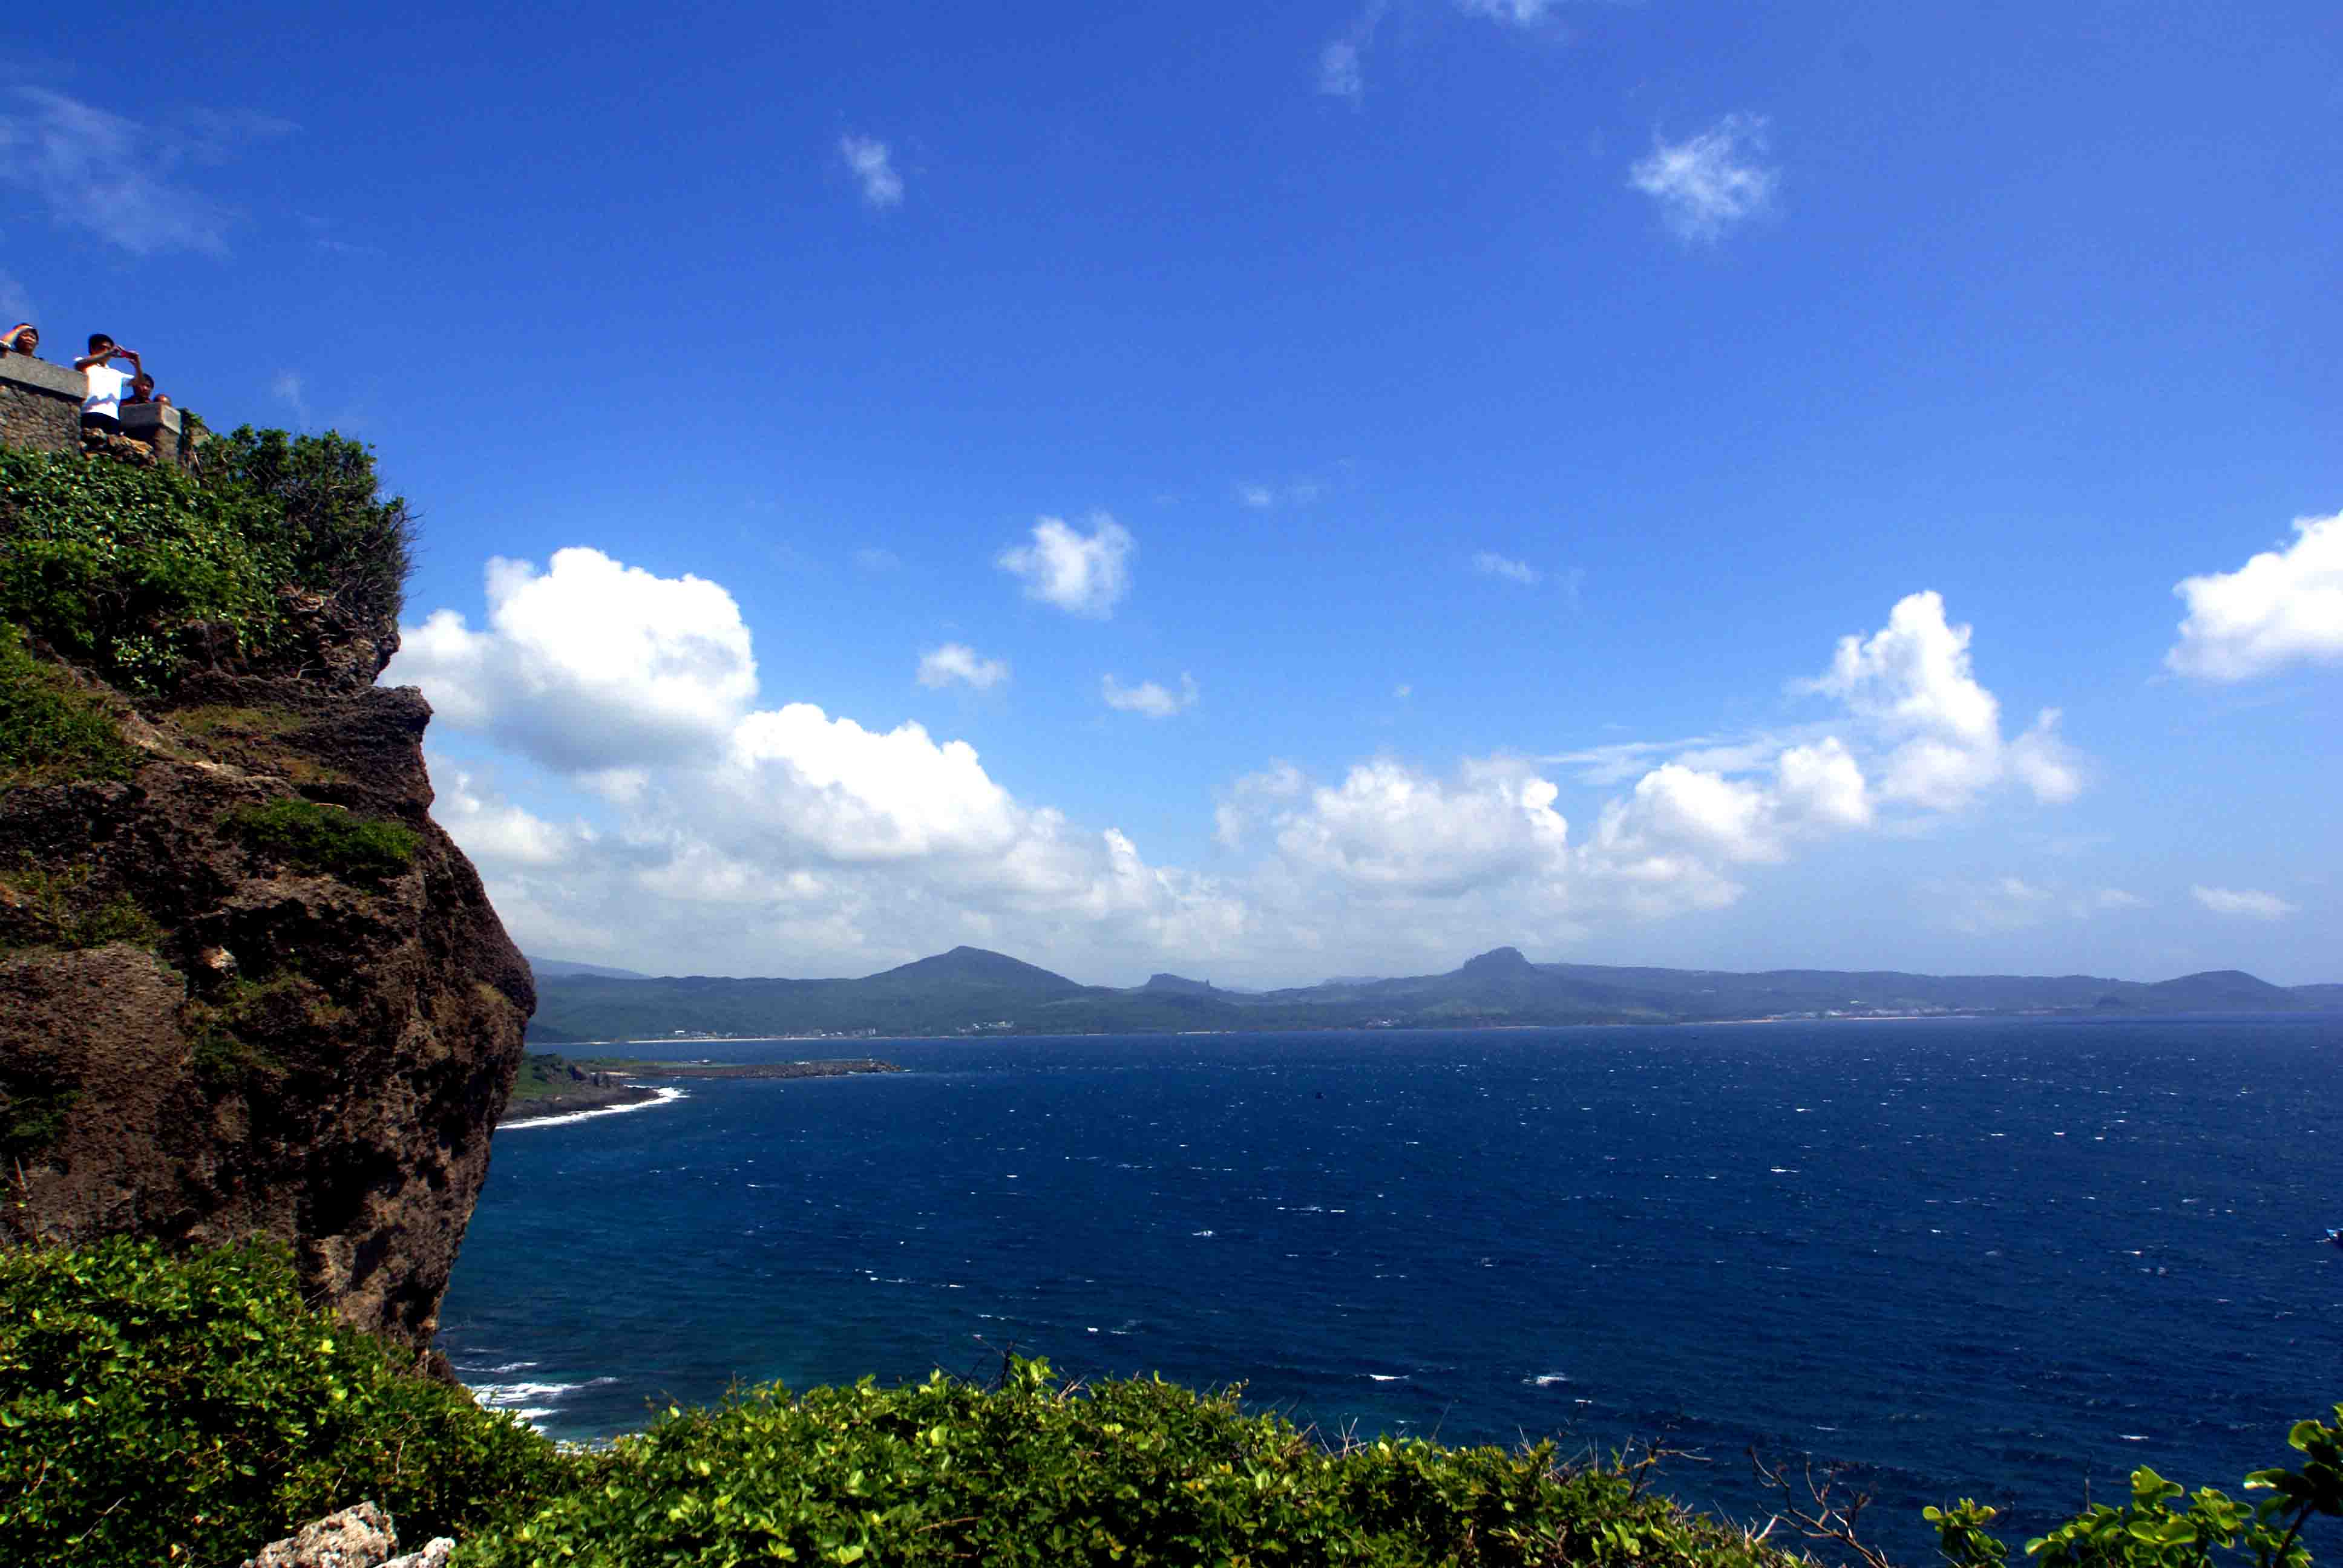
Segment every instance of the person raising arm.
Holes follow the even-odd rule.
[[[0,338],[0,357],[12,351],[36,358],[39,341],[38,328],[29,322],[20,322]]]
[[[101,333],[89,336],[87,355],[74,361],[74,367],[85,374],[87,391],[79,420],[85,431],[94,430],[108,435],[120,433],[119,410],[124,388],[130,376],[111,367],[110,361],[118,358],[127,361],[135,373],[142,369],[137,353],[117,346],[110,337]]]

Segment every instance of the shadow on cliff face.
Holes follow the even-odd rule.
[[[0,1229],[16,1241],[76,1241],[123,1232],[198,1245],[266,1232],[294,1245],[305,1289],[329,1301],[346,1321],[421,1349],[427,1342],[521,1052],[534,984],[466,858],[433,821],[420,742],[430,711],[418,692],[371,686],[397,646],[397,591],[384,589],[377,539],[368,578],[337,593],[331,559],[301,567],[291,502],[231,477],[226,499],[175,477],[145,476],[198,546],[222,529],[261,562],[266,594],[228,638],[203,604],[169,603],[96,636],[37,597],[57,538],[116,534],[123,554],[158,547],[149,515],[92,516],[87,477],[7,454],[0,471],[0,1151],[8,1193]],[[277,464],[261,477],[363,529],[407,528],[403,504],[377,502],[365,450],[331,437],[246,446]],[[171,660],[160,674],[136,658],[159,646]],[[336,484],[301,489],[304,460]]]

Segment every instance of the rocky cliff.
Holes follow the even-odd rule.
[[[123,636],[83,658],[21,602],[0,647],[0,1132],[7,1197],[0,1229],[15,1240],[76,1241],[125,1231],[192,1245],[265,1232],[291,1243],[305,1286],[356,1325],[424,1347],[488,1164],[490,1134],[510,1091],[535,994],[528,968],[502,929],[469,862],[427,815],[432,795],[419,748],[430,709],[417,692],[370,685],[397,645],[394,602],[357,613],[311,586],[276,581],[263,627],[230,657],[205,653],[205,623],[164,626],[175,652],[168,680],[124,678]],[[31,536],[32,489],[0,490],[0,569]]]

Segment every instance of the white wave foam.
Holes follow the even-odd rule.
[[[476,1402],[485,1409],[512,1413],[531,1421],[554,1413],[548,1403],[588,1385],[578,1383],[517,1382],[466,1384]]]
[[[679,1088],[657,1087],[654,1100],[631,1104],[607,1107],[561,1115],[500,1123],[496,1131],[500,1132],[518,1128],[541,1127],[571,1124],[590,1119],[629,1112],[664,1105],[687,1097],[689,1092]]]
[[[1370,1380],[1379,1382],[1388,1382],[1401,1381],[1408,1381],[1407,1374],[1366,1374]]]
[[[1552,1387],[1568,1383],[1571,1380],[1566,1374],[1535,1374],[1522,1380],[1524,1383],[1542,1388]]]

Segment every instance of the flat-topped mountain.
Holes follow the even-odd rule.
[[[2282,1012],[2343,1007],[2343,986],[2278,987],[2237,970],[2210,971],[2148,984],[2098,977],[1931,976],[1888,971],[1778,970],[1752,973],[1531,962],[1516,947],[1495,948],[1442,975],[1341,980],[1262,993],[1235,991],[1167,972],[1129,990],[1091,986],[1002,954],[966,946],[860,979],[798,980],[691,977],[643,980],[542,972],[535,1038],[561,1040],[775,1035],[966,1035],[1669,1022],[1782,1017],[1868,1017],[2042,1011],[2076,1013]]]

